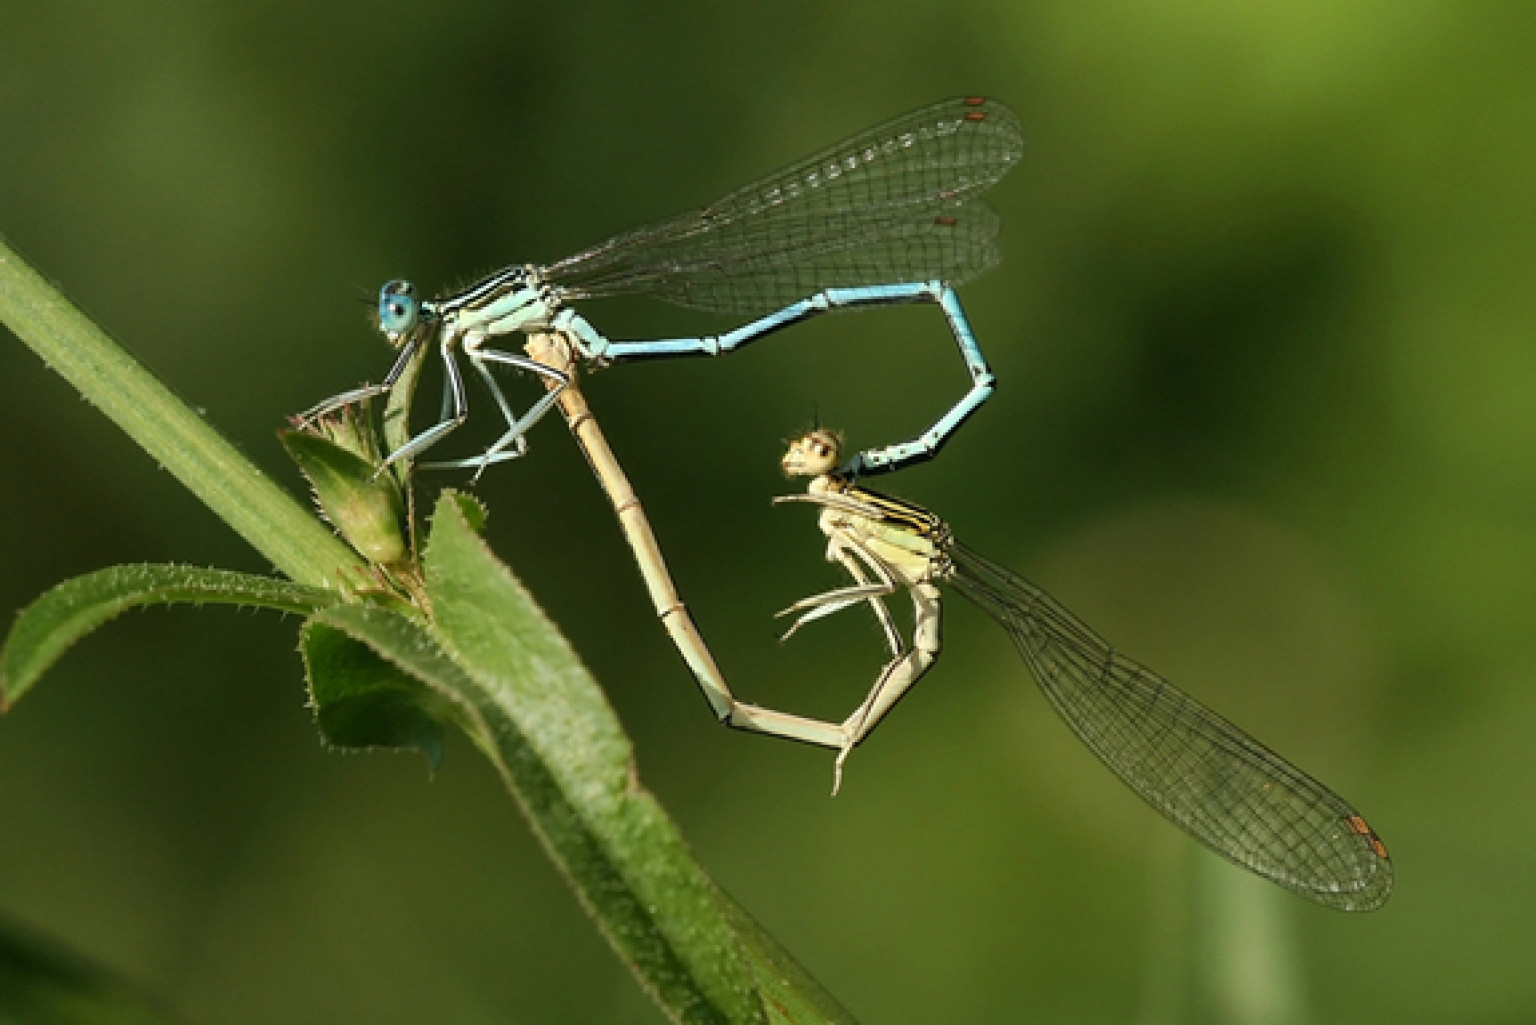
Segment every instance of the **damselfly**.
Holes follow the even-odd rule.
[[[839,779],[843,760],[932,666],[940,654],[941,582],[973,601],[1006,631],[1049,700],[1076,735],[1135,793],[1189,834],[1229,860],[1313,901],[1341,910],[1366,911],[1382,906],[1391,892],[1392,870],[1386,847],[1362,817],[1341,797],[1148,669],[1117,651],[1044,591],[960,545],[945,522],[920,506],[863,488],[836,470],[840,441],[830,432],[818,429],[792,441],[782,463],[787,474],[812,476],[807,492],[778,499],[820,505],[819,526],[828,539],[827,558],[845,567],[854,585],[802,599],[780,615],[800,613],[788,635],[806,623],[865,602],[874,609],[893,654],[863,703],[840,726]],[[910,643],[903,640],[882,600],[903,590],[911,595],[915,619]]]
[[[385,463],[418,456],[467,420],[469,403],[456,355],[460,350],[487,387],[507,425],[505,431],[483,454],[436,465],[482,468],[525,453],[527,431],[552,408],[568,378],[523,355],[491,348],[488,343],[505,335],[555,331],[565,336],[587,369],[636,360],[722,354],[823,312],[896,304],[935,302],[945,315],[972,383],[965,395],[927,430],[914,439],[859,453],[845,469],[858,475],[889,471],[931,457],[991,393],[995,381],[953,290],[996,263],[999,217],[979,197],[1017,162],[1023,150],[1019,122],[1008,109],[994,101],[972,97],[939,102],[864,131],[701,208],[619,235],[550,265],[514,264],[444,298],[422,301],[409,281],[393,280],[382,288],[377,306],[380,329],[401,353],[382,382],[338,394],[300,415],[301,423],[392,388],[423,346],[437,344],[445,370],[440,420],[389,454]],[[750,322],[720,335],[633,341],[610,341],[570,306],[576,301],[642,293],[695,309],[754,316]],[[506,367],[541,376],[554,386],[519,415],[492,375],[492,367]]]

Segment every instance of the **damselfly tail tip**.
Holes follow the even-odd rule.
[[[840,752],[836,759],[834,769],[834,784],[830,795],[835,798],[839,794],[843,778],[844,762],[852,747],[844,747]]]

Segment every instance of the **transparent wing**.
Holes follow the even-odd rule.
[[[1232,724],[1184,694],[1149,669],[1121,655],[1045,592],[955,543],[949,582],[1003,625],[1052,704],[1082,741],[1139,796],[1191,835],[1225,857],[1290,890],[1319,903],[1342,910],[1367,911],[1382,906],[1391,892],[1393,874],[1387,851],[1365,820],[1343,799]]]
[[[1003,105],[976,97],[943,101],[872,128],[739,189],[712,204],[615,237],[545,268],[545,275],[575,299],[641,293],[700,309],[749,314],[767,312],[825,288],[938,279],[957,284],[976,276],[997,261],[998,215],[975,198],[1001,178],[1022,156],[1022,134],[1016,117]]]

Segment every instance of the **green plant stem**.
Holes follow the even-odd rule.
[[[280,488],[205,421],[180,400],[0,239],[0,321],[61,375],[284,574],[303,584],[335,586],[343,573],[362,567],[361,560],[314,518],[311,512]]]

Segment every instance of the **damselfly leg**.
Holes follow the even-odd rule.
[[[475,468],[474,480],[490,465],[522,457],[528,451],[527,432],[555,406],[561,392],[571,381],[569,375],[530,358],[497,350],[465,345],[465,354],[486,385],[507,424],[507,430],[479,456],[424,464],[428,468]],[[494,363],[539,376],[549,384],[546,390],[520,418],[512,408],[487,364]]]
[[[298,427],[304,427],[323,417],[344,407],[356,404],[390,391],[410,364],[421,342],[413,339],[403,346],[399,355],[382,382],[376,385],[366,384],[333,396],[294,416],[293,421]]]

